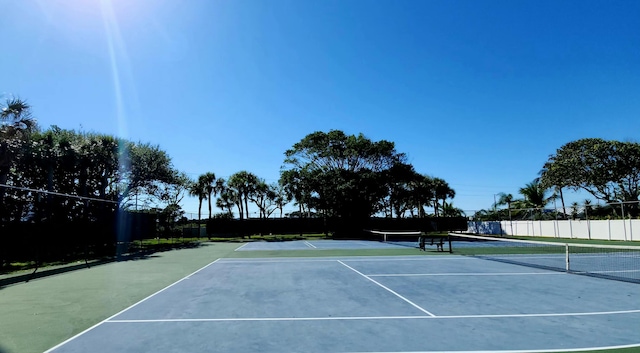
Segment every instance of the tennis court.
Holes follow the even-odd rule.
[[[392,242],[385,242],[361,240],[297,240],[295,241],[271,242],[249,242],[239,247],[236,251],[262,251],[285,250],[316,250],[339,249],[400,249],[408,247],[418,248],[417,240],[413,241]]]
[[[558,352],[592,348],[640,347],[640,288],[637,284],[576,275],[457,255],[425,256],[304,258],[219,259],[46,352],[197,352],[208,351],[223,352],[468,352],[490,351],[523,352]]]

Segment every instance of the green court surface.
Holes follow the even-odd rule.
[[[0,353],[39,353],[76,334],[187,275],[218,258],[229,257],[254,257],[357,256],[407,255],[419,253],[417,249],[392,249],[388,250],[370,249],[353,250],[337,249],[313,251],[268,251],[234,252],[242,243],[203,243],[201,247],[156,253],[141,259],[109,263],[89,268],[81,268],[75,271],[55,275],[0,288]]]
[[[225,256],[237,248],[239,244],[229,243],[204,243],[201,247],[157,253],[142,259],[110,263],[90,268],[75,271],[0,288],[0,353],[33,353],[42,352],[60,342],[78,333],[187,275],[216,259]]]
[[[0,353],[18,353],[42,352],[68,339],[193,273],[204,266],[219,258],[236,259],[247,258],[292,258],[358,256],[390,256],[389,259],[410,255],[452,255],[434,251],[422,252],[417,249],[359,249],[285,250],[235,251],[243,244],[237,243],[203,243],[201,247],[157,253],[141,259],[111,263],[39,279],[6,287],[0,287]],[[583,350],[591,352],[639,352],[639,347],[604,350]]]

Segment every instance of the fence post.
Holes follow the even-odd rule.
[[[627,241],[627,235],[625,219],[624,207],[624,203],[621,203],[622,215],[622,220],[624,232],[624,240]]]
[[[588,217],[587,207],[585,205],[585,215],[587,222],[588,235],[588,239],[591,239],[591,232],[590,225],[590,221]]]
[[[573,239],[573,233],[572,224],[572,220],[570,217],[569,222],[570,234],[570,238]]]

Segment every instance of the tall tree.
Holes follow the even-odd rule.
[[[203,200],[207,198],[207,183],[205,175],[200,175],[196,181],[192,183],[189,192],[191,196],[197,197],[199,202],[198,213],[198,221],[202,220],[201,219],[201,209]]]
[[[435,193],[434,186],[434,182],[433,178],[427,175],[421,175],[417,178],[411,184],[412,196],[414,205],[418,210],[418,216],[422,218],[426,216],[426,213],[423,207],[432,205]]]
[[[258,178],[255,174],[245,171],[240,171],[230,176],[227,184],[228,188],[234,190],[238,198],[237,202],[240,213],[240,219],[249,218],[249,213],[248,202],[250,198],[254,193],[258,183]]]
[[[395,212],[397,218],[403,217],[406,211],[413,211],[414,207],[414,193],[412,189],[416,182],[420,180],[422,176],[416,172],[411,165],[403,163],[396,163],[383,173],[383,176],[388,188],[389,210],[390,217],[393,217],[393,213]]]
[[[282,183],[278,181],[278,183],[272,186],[272,188],[275,192],[274,206],[280,211],[280,218],[284,217],[283,216],[283,209],[285,205],[291,202],[292,198],[291,194],[289,194]]]
[[[269,185],[262,179],[258,179],[258,180],[253,189],[253,192],[249,195],[249,199],[254,202],[259,211],[260,218],[267,218],[273,211],[272,205],[275,201],[276,197],[276,191],[273,185]]]
[[[119,156],[121,169],[124,163],[124,168],[122,174],[119,199],[122,202],[127,202],[130,198],[131,191],[139,192],[141,190],[147,194],[156,197],[163,183],[175,183],[177,174],[171,163],[171,159],[166,152],[162,150],[157,146],[144,143],[138,143],[126,142],[124,152]]]
[[[327,133],[323,132],[315,132],[306,136],[285,153],[286,158],[282,176],[291,175],[299,176],[298,190],[308,190],[314,207],[330,217],[340,218],[348,228],[357,229],[362,221],[374,214],[381,199],[388,195],[388,188],[385,178],[387,173],[393,166],[406,162],[406,155],[396,152],[394,143],[384,140],[375,142],[362,135],[346,135],[343,131],[332,130]]]
[[[291,169],[282,171],[279,181],[283,188],[286,195],[289,200],[296,200],[295,202],[299,209],[299,216],[301,217],[306,214],[310,214],[310,208],[312,204],[312,183],[311,174],[304,170]],[[308,209],[308,212],[303,212]]]
[[[216,206],[220,208],[227,213],[228,217],[232,217],[233,213],[233,207],[239,203],[237,201],[238,197],[234,190],[230,189],[222,189],[219,195],[220,195],[216,201]]]
[[[212,216],[212,198],[217,194],[216,179],[215,174],[211,172],[207,172],[200,177],[203,177],[203,182],[207,196],[208,204],[209,216],[209,220]]]
[[[28,139],[29,135],[37,129],[36,122],[32,115],[31,106],[24,100],[13,98],[8,98],[0,108],[0,185],[6,185],[10,169],[24,141]],[[3,202],[6,189],[0,186],[0,206]]]
[[[163,189],[159,195],[160,200],[164,202],[167,206],[172,205],[179,205],[190,186],[190,181],[188,177],[185,173],[179,172],[176,171],[175,181],[170,184],[166,184]]]
[[[443,208],[447,198],[455,198],[455,190],[451,188],[449,184],[443,179],[437,177],[432,179],[434,195],[434,211],[438,217],[438,208],[440,208],[439,200],[442,200],[442,206]]]
[[[547,189],[542,186],[536,179],[518,190],[524,196],[524,200],[529,208],[536,208],[540,209],[545,207],[548,203],[549,199],[547,196]]]
[[[514,201],[514,196],[511,194],[506,194],[502,192],[498,194],[499,197],[497,201],[495,206],[499,206],[506,205],[508,208],[509,221],[512,217],[511,210],[511,206]]]
[[[453,205],[453,202],[448,203],[445,201],[443,201],[442,214],[443,217],[464,217],[465,213],[462,209],[458,208]]]
[[[546,205],[550,202],[551,198],[547,196],[547,189],[540,183],[538,179],[534,179],[532,182],[528,183],[523,187],[519,189],[519,193],[523,195],[524,199],[521,203],[520,208],[526,208],[535,209],[535,214],[542,217],[542,211]]]
[[[608,203],[615,202],[638,201],[640,194],[640,143],[630,142],[611,141],[598,138],[586,138],[567,143],[557,150],[555,154],[551,155],[543,167],[541,174],[541,183],[545,186],[567,187],[573,190],[585,190],[598,199]],[[633,213],[637,213],[637,205],[630,207]]]

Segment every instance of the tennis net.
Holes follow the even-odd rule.
[[[636,283],[640,283],[640,246],[599,245],[595,244],[561,243],[546,241],[537,241],[449,233],[452,244],[453,252],[457,254],[472,256],[485,259],[526,266],[592,276],[597,277]]]
[[[374,230],[365,230],[371,239],[378,241],[396,245],[421,249],[425,251],[432,248],[437,251],[445,251],[444,249],[451,251],[448,240],[449,236],[446,234],[426,234],[420,231],[396,231]]]

